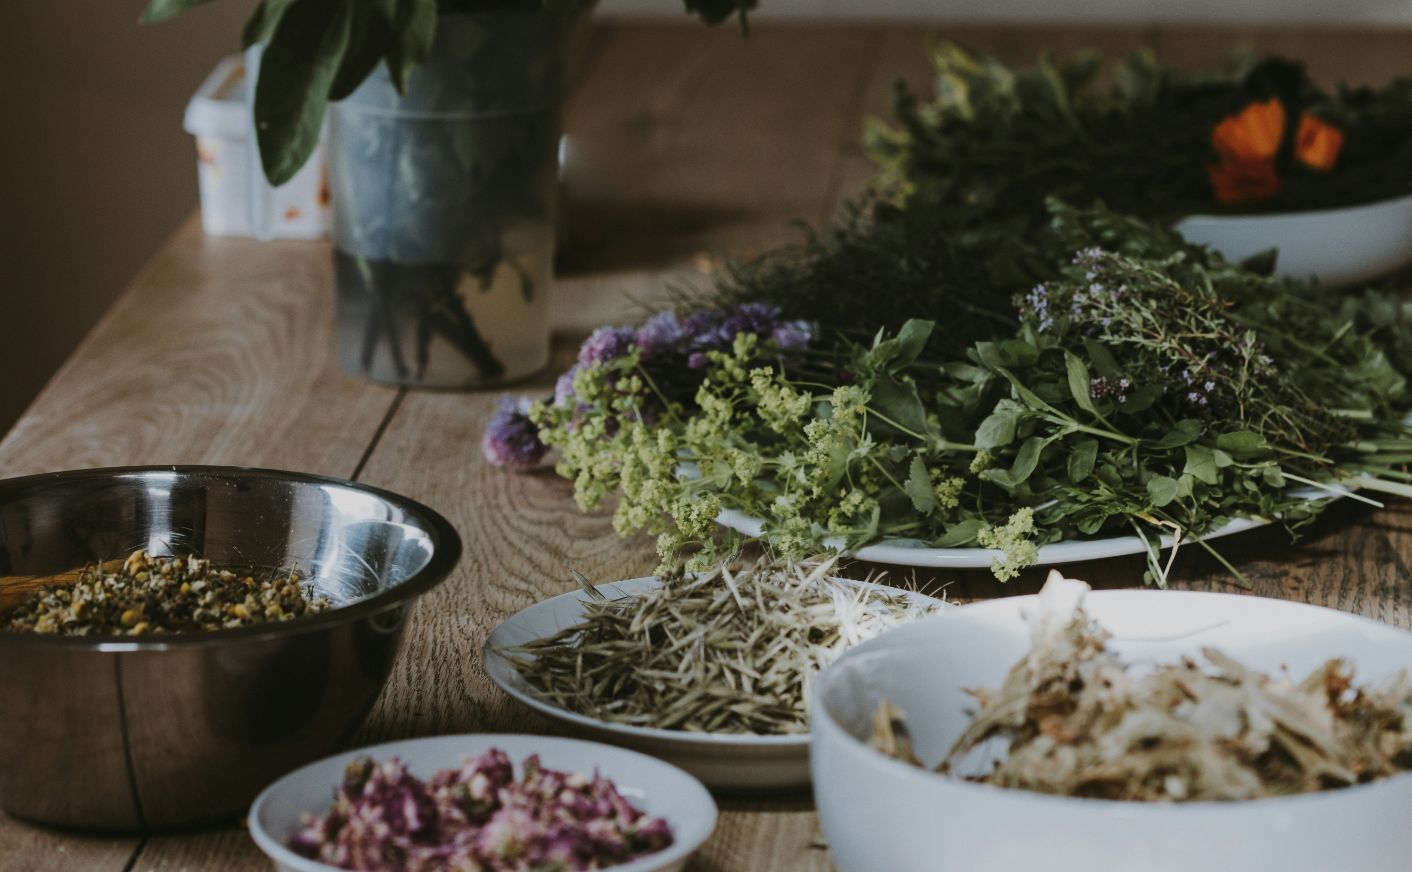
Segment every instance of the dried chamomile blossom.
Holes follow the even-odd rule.
[[[70,582],[57,582],[34,592],[24,601],[0,615],[0,628],[16,632],[77,636],[100,635],[141,635],[209,631],[291,620],[328,609],[333,604],[325,597],[314,595],[298,572],[236,571],[214,567],[209,560],[196,557],[155,556],[140,548],[125,559],[84,566]]]

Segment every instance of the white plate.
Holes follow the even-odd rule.
[[[1319,872],[1405,872],[1412,867],[1412,827],[1407,827],[1407,809],[1412,806],[1412,774],[1316,794],[1245,802],[1162,804],[1064,798],[955,780],[884,757],[863,744],[876,703],[884,697],[902,708],[917,755],[929,764],[939,760],[963,730],[974,704],[963,688],[998,686],[1011,665],[1029,651],[1029,632],[1022,613],[1035,608],[1036,597],[1026,595],[964,606],[892,631],[852,649],[825,671],[817,684],[814,714],[814,791],[822,828],[840,872],[921,872],[943,868],[972,872],[1134,870],[1145,872]],[[1345,657],[1355,666],[1357,683],[1373,683],[1412,663],[1412,636],[1391,626],[1331,609],[1246,595],[1144,590],[1089,592],[1087,612],[1114,634],[1113,647],[1130,662],[1171,662],[1213,645],[1253,668],[1273,673],[1286,666],[1299,679],[1331,657]]]
[[[1354,284],[1391,273],[1412,261],[1412,195],[1352,207],[1259,215],[1194,215],[1177,222],[1174,228],[1191,242],[1208,245],[1234,262],[1274,248],[1278,250],[1275,272],[1280,276],[1301,279],[1315,278],[1328,287]]]
[[[978,547],[939,548],[892,540],[881,541],[847,552],[857,559],[880,564],[926,568],[989,568],[1002,551]],[[1103,538],[1068,540],[1041,546],[1034,565],[1041,567],[1146,553],[1148,545],[1135,534]],[[725,509],[716,517],[716,523],[753,538],[759,537],[764,529],[762,520],[732,509]],[[1272,520],[1260,518],[1236,518],[1199,538],[1208,541],[1269,525]],[[1291,494],[1309,500],[1335,499],[1352,494],[1352,489],[1332,488],[1328,491],[1299,489]],[[846,550],[846,543],[841,537],[823,539],[822,546],[834,550]],[[1160,536],[1162,549],[1171,547],[1174,538],[1169,534]],[[1184,544],[1190,544],[1195,540],[1183,539]]]
[[[773,736],[699,733],[615,724],[573,712],[543,700],[499,649],[510,648],[547,637],[581,621],[589,595],[580,589],[534,604],[502,622],[489,636],[482,651],[485,668],[492,681],[518,701],[549,718],[571,726],[593,738],[626,746],[661,758],[691,773],[713,789],[749,792],[772,792],[804,788],[809,784],[808,759],[809,737],[807,733]],[[597,590],[611,598],[636,595],[660,586],[660,580],[650,577],[599,584]],[[924,595],[876,585],[921,601],[941,605],[940,601]]]
[[[341,783],[346,765],[359,756],[369,756],[380,761],[395,756],[401,758],[414,774],[424,779],[443,769],[460,766],[465,759],[498,747],[512,759],[518,773],[525,758],[536,753],[547,768],[588,774],[596,771],[613,781],[623,796],[648,814],[666,819],[673,833],[674,843],[664,850],[609,869],[613,872],[673,872],[679,870],[714,830],[718,810],[708,791],[695,779],[675,767],[639,753],[599,743],[552,737],[505,734],[467,734],[390,742],[340,754],[300,768],[270,785],[254,800],[247,822],[252,838],[282,872],[340,872],[333,867],[297,855],[284,845],[300,824],[302,813],[320,813],[328,808],[333,790]]]

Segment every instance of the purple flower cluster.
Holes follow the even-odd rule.
[[[295,853],[339,868],[369,872],[429,872],[449,869],[516,870],[553,868],[576,872],[621,864],[672,845],[673,835],[666,821],[646,815],[623,797],[609,779],[545,769],[534,755],[524,761],[521,779],[515,779],[512,763],[502,751],[495,748],[455,769],[445,770],[422,782],[397,758],[378,763],[364,757],[350,764],[332,806],[321,815],[309,816],[288,843]]]
[[[808,321],[783,318],[781,310],[772,304],[753,302],[731,308],[698,310],[682,317],[669,310],[654,315],[639,327],[607,326],[596,329],[581,345],[576,362],[556,380],[553,403],[561,408],[576,402],[575,375],[589,366],[610,364],[636,351],[640,362],[654,382],[676,399],[693,396],[700,376],[683,377],[688,371],[705,369],[709,362],[708,351],[729,349],[739,334],[752,335],[784,355],[806,349],[816,339],[817,327]],[[520,469],[536,468],[548,453],[527,413],[531,403],[526,399],[515,401],[504,398],[483,435],[482,452],[492,465]],[[644,419],[651,421],[655,411],[650,407],[643,410]],[[680,395],[670,393],[685,383],[686,387]]]
[[[1056,287],[1046,283],[1038,284],[1020,299],[1019,307],[1033,319],[1041,333],[1054,330],[1058,318],[1064,317],[1067,323],[1091,333],[1110,326],[1115,312],[1130,295],[1126,284],[1104,280],[1106,262],[1111,256],[1101,248],[1091,247],[1075,252],[1073,264],[1084,269],[1083,280],[1068,280]]]
[[[538,430],[529,417],[528,411],[532,403],[526,396],[516,399],[507,396],[501,398],[498,408],[488,425],[482,437],[482,453],[493,466],[520,469],[529,469],[538,466],[544,459],[547,449],[538,436]]]
[[[1054,327],[1054,320],[1050,310],[1050,288],[1045,282],[1035,286],[1024,298],[1024,304],[1036,321],[1040,332],[1046,332]]]
[[[1185,399],[1189,406],[1197,410],[1204,410],[1210,406],[1212,392],[1216,390],[1217,386],[1216,382],[1208,378],[1203,380],[1196,376],[1189,368],[1182,371],[1181,376],[1187,388]],[[1207,354],[1202,363],[1209,363],[1214,354]]]
[[[808,321],[783,319],[781,310],[772,304],[753,302],[727,309],[701,309],[682,316],[670,310],[656,314],[635,330],[627,327],[602,327],[597,329],[581,347],[577,364],[556,383],[555,402],[561,405],[573,397],[573,375],[579,367],[606,363],[625,356],[635,348],[642,363],[660,371],[685,364],[688,369],[700,370],[709,364],[708,351],[729,349],[739,334],[748,334],[773,343],[781,352],[795,352],[807,347],[816,339],[817,327]]]
[[[626,355],[631,350],[636,338],[635,330],[625,327],[606,326],[597,328],[579,348],[578,363],[584,367],[596,363],[604,363]]]
[[[1120,378],[1098,377],[1090,380],[1090,394],[1095,399],[1114,399],[1121,404],[1127,400],[1127,394],[1132,385],[1130,380],[1125,377]]]

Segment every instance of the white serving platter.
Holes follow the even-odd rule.
[[[823,540],[822,545],[828,549],[847,552],[856,559],[880,564],[924,568],[989,568],[1003,553],[997,550],[979,547],[938,548],[895,540],[884,540],[855,549],[848,549],[844,539],[835,537]],[[1147,551],[1148,545],[1136,534],[1101,538],[1068,540],[1041,546],[1035,565],[1040,567],[1142,554]],[[716,523],[752,538],[758,538],[763,533],[764,522],[737,510],[727,509],[718,514]],[[1236,518],[1198,538],[1207,541],[1267,526],[1274,521],[1263,518]],[[1299,497],[1314,500],[1330,500],[1352,495],[1352,489],[1332,487],[1328,490],[1303,489],[1293,492]],[[1175,540],[1171,533],[1160,536],[1162,549],[1170,548]],[[1184,539],[1185,543],[1191,544],[1194,539]]]
[[[502,622],[488,637],[483,650],[484,667],[494,683],[522,704],[591,738],[621,745],[664,759],[697,777],[710,788],[734,792],[780,792],[805,788],[809,782],[809,733],[772,736],[704,733],[638,727],[607,722],[564,709],[541,698],[501,650],[539,640],[582,621],[588,592],[577,590],[534,604]],[[601,584],[595,588],[609,599],[636,595],[660,586],[659,579],[648,577]],[[920,603],[943,605],[938,599],[882,585],[871,585],[908,596]]]
[[[1347,286],[1392,273],[1412,262],[1412,195],[1352,207],[1254,215],[1192,215],[1177,222],[1173,227],[1190,242],[1207,245],[1236,262],[1271,249],[1278,249],[1274,273],[1280,276],[1304,280],[1312,278],[1327,286]]]
[[[394,757],[402,759],[413,774],[425,779],[441,770],[460,766],[466,758],[477,756],[492,748],[499,748],[511,758],[519,775],[524,758],[537,753],[545,766],[552,769],[589,774],[596,772],[613,781],[621,794],[646,814],[666,819],[675,839],[669,847],[625,864],[609,867],[603,872],[678,872],[714,830],[718,810],[708,791],[692,776],[653,757],[610,745],[566,738],[508,734],[466,734],[399,741],[366,747],[336,755],[295,770],[266,788],[255,800],[249,812],[248,827],[252,838],[280,872],[339,872],[334,867],[302,857],[284,845],[300,824],[302,814],[324,812],[350,761],[366,755],[378,761]]]

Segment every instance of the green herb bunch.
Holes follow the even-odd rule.
[[[1084,205],[1099,199],[1120,212],[1163,220],[1196,213],[1306,210],[1354,205],[1412,192],[1412,78],[1402,78],[1380,87],[1322,89],[1311,80],[1302,64],[1283,58],[1239,57],[1228,70],[1190,74],[1160,64],[1149,51],[1109,64],[1092,51],[1060,59],[1045,53],[1032,67],[1014,67],[948,43],[933,49],[936,77],[932,99],[921,100],[899,81],[894,93],[895,124],[874,120],[867,131],[867,149],[882,168],[880,185],[900,199],[922,189],[959,212],[1010,219],[1027,218],[1029,228],[1043,227],[1045,195]],[[1226,204],[1216,199],[1207,169],[1218,161],[1211,137],[1217,124],[1253,103],[1278,98],[1288,115],[1288,135],[1273,159],[1279,190],[1258,202]],[[1292,143],[1297,120],[1306,113],[1342,131],[1342,151],[1331,170],[1314,169],[1294,159]]]
[[[438,15],[520,11],[570,15],[588,12],[597,0],[261,0],[242,30],[242,48],[267,42],[255,91],[254,112],[264,171],[272,185],[287,182],[306,162],[316,146],[328,101],[339,101],[349,95],[383,62],[397,90],[403,93],[414,69],[428,56],[436,36]],[[737,14],[743,26],[754,0],[684,0],[686,10],[713,25]],[[164,21],[211,0],[150,0],[141,18],[145,24]]]
[[[763,537],[783,556],[806,555],[830,540],[855,546],[885,538],[938,547],[977,545],[1001,551],[993,569],[1004,580],[1035,560],[1039,546],[1063,539],[1133,531],[1149,544],[1149,581],[1163,581],[1159,535],[1193,538],[1240,516],[1276,519],[1293,531],[1311,520],[1342,483],[1397,493],[1410,492],[1400,465],[1412,458],[1412,436],[1400,422],[1410,402],[1391,323],[1406,315],[1377,297],[1365,306],[1325,302],[1298,283],[1276,280],[1186,244],[1170,232],[1101,208],[1077,210],[1052,201],[1044,248],[1054,253],[1043,282],[1016,296],[1009,332],[980,338],[948,323],[914,318],[860,343],[840,334],[784,356],[753,335],[738,334],[732,346],[711,351],[690,400],[664,395],[634,349],[578,369],[572,394],[539,405],[530,413],[545,444],[560,449],[559,472],[573,479],[585,510],[620,491],[613,519],[619,532],[655,532],[664,561],[706,567],[736,546],[714,523],[721,509],[733,509],[764,521]]]

